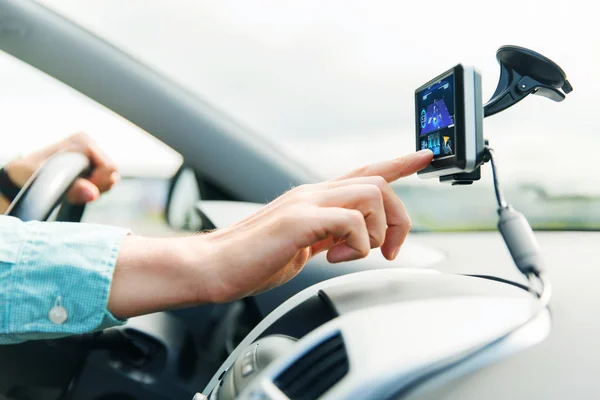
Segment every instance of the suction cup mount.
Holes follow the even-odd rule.
[[[496,89],[492,97],[484,106],[484,118],[505,110],[514,105],[529,95],[533,94],[545,97],[560,103],[573,89],[564,72],[557,64],[548,58],[534,51],[518,46],[507,45],[499,48],[495,55],[500,65],[500,78]],[[483,153],[474,172],[449,175],[440,177],[440,182],[448,182],[454,185],[468,185],[481,178],[480,166],[490,160]],[[485,147],[488,148],[488,141],[485,139]]]
[[[566,95],[573,90],[563,70],[553,61],[538,53],[528,49],[516,46],[502,46],[497,52],[496,57],[501,67],[500,78],[496,90],[492,97],[484,107],[484,117],[489,117],[512,106],[530,94],[534,94],[548,98],[557,102],[563,101]]]

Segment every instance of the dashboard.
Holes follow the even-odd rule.
[[[595,288],[600,284],[600,272],[597,267],[600,256],[600,232],[536,232],[554,292],[550,305],[552,328],[548,337],[537,345],[473,372],[460,379],[450,380],[435,389],[423,386],[423,392],[416,388],[406,399],[453,399],[474,398],[507,399],[590,397],[600,398],[600,390],[595,383],[595,373],[600,367],[592,349],[600,348],[600,317],[597,312]],[[515,267],[500,234],[496,232],[471,232],[467,233],[410,233],[405,251],[412,256],[389,263],[376,252],[361,261],[337,265],[338,273],[350,273],[367,269],[394,268],[426,268],[448,273],[493,276],[524,284],[525,280]],[[315,257],[296,278],[284,286],[253,298],[263,317],[288,298],[311,284],[330,278],[331,268],[323,257]],[[417,262],[419,254],[423,254],[421,263]]]
[[[600,285],[600,271],[598,262],[600,255],[600,232],[535,232],[546,262],[546,268],[553,287],[553,295],[549,307],[552,318],[552,329],[547,339],[535,346],[488,366],[465,377],[442,386],[435,393],[414,392],[410,399],[473,399],[477,398],[496,399],[520,399],[543,398],[547,399],[584,398],[600,398],[600,388],[596,382],[596,372],[600,367],[600,361],[594,349],[600,348],[600,318],[596,288]],[[492,275],[516,281],[523,280],[511,263],[510,257],[499,234],[492,232],[461,233],[423,234],[415,235],[422,244],[436,246],[447,253],[448,258],[433,268],[445,272]]]

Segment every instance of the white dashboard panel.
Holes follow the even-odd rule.
[[[490,342],[515,328],[530,318],[537,305],[533,297],[508,298],[500,297],[470,297],[434,299],[385,305],[364,309],[344,315],[322,326],[298,342],[292,355],[273,363],[240,395],[239,399],[250,399],[258,393],[267,393],[270,399],[286,398],[272,383],[276,376],[297,359],[335,333],[340,331],[344,340],[350,363],[350,372],[323,396],[324,400],[382,399],[400,391],[418,379],[455,362],[473,350]],[[545,310],[539,317],[503,341],[481,353],[459,372],[465,373],[535,344],[546,338],[550,330],[549,315]]]

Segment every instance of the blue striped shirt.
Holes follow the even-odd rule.
[[[11,344],[28,340],[53,338],[103,329],[124,323],[113,316],[107,309],[107,304],[114,268],[122,241],[129,231],[119,227],[63,222],[23,222],[14,217],[0,216],[0,344]],[[50,311],[56,311],[58,306],[60,319]]]

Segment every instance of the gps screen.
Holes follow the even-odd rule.
[[[455,112],[454,97],[454,74],[444,78],[429,87],[416,94],[418,106],[417,111],[419,139],[421,144],[420,149],[431,149],[434,154],[434,158],[441,158],[451,156],[455,154],[455,146],[454,123]]]

